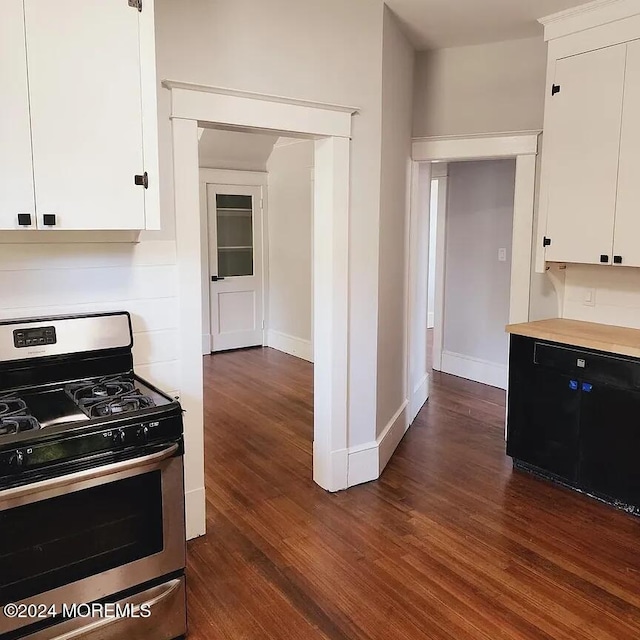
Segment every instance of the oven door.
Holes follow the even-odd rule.
[[[158,447],[142,456],[0,491],[0,607],[8,603],[25,604],[44,604],[60,612],[64,605],[91,603],[183,569],[185,564],[185,538],[183,462],[179,443],[172,443]],[[0,611],[0,635],[43,620],[27,617],[8,618]]]

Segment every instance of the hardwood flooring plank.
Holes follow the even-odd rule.
[[[327,494],[312,481],[313,367],[308,363],[267,348],[218,354],[205,358],[205,450],[208,535],[188,544],[189,640],[553,640],[638,640],[640,636],[640,520],[584,496],[514,470],[505,453],[504,430],[505,392],[440,373],[434,373],[431,397],[404,438],[380,480],[335,494]]]

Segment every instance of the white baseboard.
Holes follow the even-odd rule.
[[[350,448],[348,454],[348,466],[347,483],[349,487],[354,486],[375,480],[379,477],[379,455],[377,442],[373,441],[357,447]]]
[[[406,399],[375,441],[349,449],[348,456],[348,467],[347,482],[349,487],[376,480],[381,474],[409,427],[408,414],[408,402]]]
[[[313,347],[311,340],[306,340],[277,331],[269,329],[266,333],[267,346],[313,363]]]
[[[319,486],[330,492],[335,492],[343,490],[348,487],[347,473],[348,459],[348,450],[344,449],[333,451],[326,456],[319,449],[316,441],[314,441],[313,448],[314,448],[313,479]]]
[[[185,497],[186,532],[186,536],[188,540],[205,535],[206,531],[206,503],[205,488],[204,487],[186,492]]]
[[[468,356],[451,352],[443,351],[441,371],[446,373],[506,390],[507,386],[508,372],[507,366]]]
[[[428,373],[425,373],[423,377],[415,387],[411,395],[409,406],[409,417],[408,421],[411,425],[421,409],[428,399],[429,395],[430,381],[430,377]]]
[[[434,328],[435,322],[435,313],[433,312],[428,312],[427,326],[428,330]]]
[[[377,439],[379,454],[379,475],[383,471],[409,427],[410,425],[407,411],[409,402],[405,400],[399,409],[390,421]]]
[[[203,334],[202,337],[202,354],[205,355],[210,355],[211,353],[211,334]]]

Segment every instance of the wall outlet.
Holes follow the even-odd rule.
[[[595,306],[596,292],[595,288],[588,288],[584,290],[583,304],[586,306]]]
[[[498,251],[498,261],[502,262],[506,262],[507,258],[507,249],[505,248],[499,248]]]

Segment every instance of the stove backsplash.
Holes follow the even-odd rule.
[[[640,329],[640,269],[593,265],[567,265],[565,276],[564,303],[563,317],[571,319],[622,326]],[[585,304],[586,294],[592,289],[593,304]]]
[[[98,243],[2,244],[0,250],[0,319],[125,310],[131,313],[134,332],[134,359],[136,370],[139,374],[174,395],[179,393],[178,360],[177,275],[175,241],[143,241],[137,244],[109,242]]]

